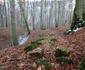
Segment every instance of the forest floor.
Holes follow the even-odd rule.
[[[62,33],[68,30],[70,26],[68,25],[64,25],[66,26],[62,26],[54,29],[40,30],[32,30],[28,40],[22,45],[21,46],[11,47],[9,49],[7,45],[10,44],[10,39],[9,41],[10,36],[8,34],[9,30],[8,32],[3,31],[3,33],[1,33],[2,30],[0,29],[0,49],[2,46],[2,50],[0,50],[0,70],[46,70],[43,66],[37,67],[35,67],[35,63],[34,65],[35,60],[42,58],[45,58],[50,59],[51,63],[52,66],[50,70],[81,70],[79,69],[81,61],[85,54],[85,28],[83,28],[80,30],[72,34],[66,35],[65,35]],[[47,34],[48,36],[49,32],[51,34],[55,34],[56,41],[54,45],[49,47],[47,43],[47,41],[45,41],[43,45],[39,46],[42,47],[44,50],[44,56],[40,57],[31,57],[28,55],[29,53],[29,51],[27,55],[26,52],[25,54],[24,47],[25,47],[31,44],[31,41],[35,41],[39,36],[41,34]],[[72,58],[73,62],[72,64],[61,63],[61,64],[56,63],[55,60],[54,51],[57,46],[62,46],[70,49],[70,53],[69,57]]]

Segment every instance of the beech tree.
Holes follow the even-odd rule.
[[[15,0],[10,0],[10,4],[11,14],[11,34],[12,42],[13,46],[19,45],[18,44],[17,31],[16,27],[15,18]]]
[[[44,2],[46,0],[41,0],[41,26],[39,27],[44,28],[44,7],[45,9],[44,5],[45,7]]]
[[[77,28],[79,23],[83,23],[81,22],[85,21],[85,0],[76,0],[76,4],[74,9],[73,20],[71,26],[71,30],[73,30]]]
[[[8,24],[7,21],[8,23],[7,18],[7,14],[6,5],[6,1],[4,0],[4,5],[5,13],[5,17],[6,26],[7,28]]]

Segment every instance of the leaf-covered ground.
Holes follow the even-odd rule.
[[[85,28],[82,28],[82,29],[78,31],[73,34],[65,35],[62,33],[69,29],[69,27],[67,24],[66,26],[60,27],[56,29],[39,30],[35,30],[31,31],[31,35],[30,35],[28,40],[23,45],[9,48],[6,48],[2,50],[0,50],[0,70],[46,70],[44,66],[42,66],[36,67],[35,60],[42,58],[45,58],[50,59],[51,65],[51,66],[50,70],[79,70],[80,65],[81,61],[85,54]],[[46,38],[43,42],[42,40],[43,44],[40,46],[37,47],[42,47],[44,50],[44,56],[40,57],[33,57],[29,56],[29,53],[31,52],[25,53],[26,52],[22,49],[27,46],[30,45],[31,41],[35,41],[39,36],[40,35],[41,35],[44,34],[45,39]],[[54,52],[56,47],[61,45],[62,46],[70,49],[70,53],[69,58],[72,58],[73,62],[72,64],[60,63],[60,64],[55,61],[55,55],[54,57],[55,52]],[[49,42],[49,38],[52,38],[50,37],[56,38],[56,43],[55,41],[54,45],[49,45],[48,40]],[[50,34],[55,34],[52,36],[48,35]]]

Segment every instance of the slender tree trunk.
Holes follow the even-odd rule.
[[[44,1],[46,0],[41,0],[41,28],[44,28]]]
[[[49,13],[49,25],[51,29],[51,26],[52,22],[51,22],[52,20],[52,16],[53,12],[52,14],[53,8],[53,2],[51,2],[51,7]]]
[[[3,18],[3,9],[2,0],[1,3],[1,27],[4,27],[3,23],[4,25]]]
[[[35,5],[35,0],[34,0],[33,5],[33,12],[32,10],[33,14],[32,12],[32,18],[33,30],[35,30],[35,9],[36,3]]]
[[[54,2],[55,6],[54,4],[55,9],[54,14],[55,12],[55,19],[54,17],[55,21],[55,27],[58,27],[58,24],[59,20],[58,23],[56,18],[57,16],[56,11],[57,13],[57,0],[54,0]],[[58,14],[59,16],[59,13]]]
[[[4,4],[5,14],[6,26],[7,28],[8,26],[7,20],[7,16],[6,5],[6,1],[4,0]]]
[[[19,4],[21,13],[22,18],[23,16],[25,26],[26,26],[27,31],[28,35],[30,34],[30,30],[28,24],[25,16],[24,11],[22,4],[22,0],[19,0]]]
[[[1,3],[0,5],[0,28],[1,26]]]
[[[15,17],[15,0],[10,0],[10,4],[11,12],[11,32],[12,42],[13,46],[19,45],[18,44],[17,32],[16,28]]]

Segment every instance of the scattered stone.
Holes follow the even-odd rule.
[[[56,48],[55,55],[57,57],[65,56],[69,56],[70,52],[71,51],[67,48],[65,48],[60,46]]]
[[[24,48],[25,53],[26,52],[34,50],[36,47],[37,49],[37,45],[35,44],[31,44],[33,45],[30,45]]]
[[[52,38],[51,41],[55,42],[57,40],[54,38]]]
[[[49,59],[40,59],[36,60],[36,62],[37,66],[44,65],[46,69],[50,69],[51,67],[51,63]]]
[[[36,42],[31,42],[31,45],[28,46],[24,48],[25,53],[26,52],[31,51],[35,49],[40,45],[42,45],[42,43],[38,41],[34,41]]]
[[[32,41],[31,44],[35,44],[39,46],[40,45],[42,45],[42,43],[38,41]]]

